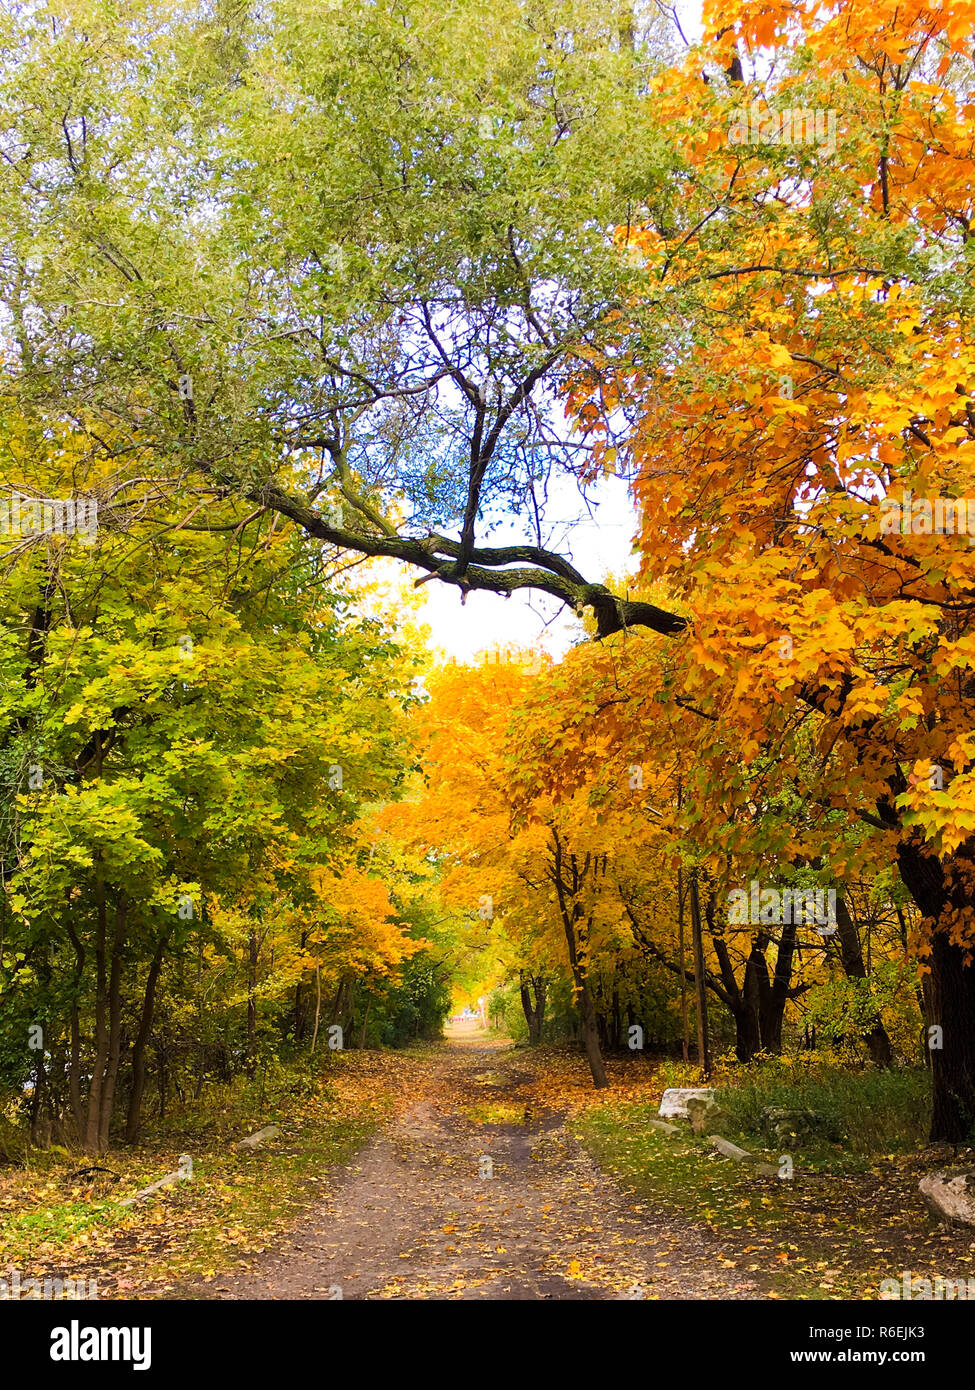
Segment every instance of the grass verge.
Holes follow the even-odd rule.
[[[917,1187],[923,1173],[948,1162],[967,1162],[975,1155],[919,1148],[925,1114],[915,1073],[865,1073],[832,1078],[822,1072],[788,1081],[774,1074],[766,1085],[753,1073],[738,1087],[719,1088],[716,1097],[728,1116],[721,1133],[775,1165],[780,1154],[763,1148],[757,1135],[764,1106],[826,1110],[845,1134],[844,1143],[822,1143],[792,1154],[793,1176],[788,1180],[764,1176],[716,1153],[706,1135],[694,1136],[687,1127],[672,1137],[651,1129],[647,1122],[656,1116],[657,1104],[610,1098],[576,1117],[576,1134],[604,1167],[659,1210],[709,1229],[717,1263],[743,1271],[771,1298],[834,1300],[878,1298],[881,1279],[898,1278],[905,1269],[918,1277],[959,1278],[975,1274],[975,1244],[971,1230],[941,1227],[930,1218]]]
[[[100,1298],[184,1297],[187,1285],[216,1281],[239,1261],[260,1253],[311,1204],[333,1168],[349,1159],[370,1137],[389,1112],[392,1098],[375,1076],[358,1075],[356,1062],[343,1057],[326,1077],[285,1070],[261,1098],[255,1083],[219,1090],[152,1129],[139,1147],[92,1160],[58,1149],[32,1154],[26,1166],[0,1169],[0,1248],[6,1270],[19,1270],[22,1279],[67,1278],[95,1280]],[[126,1209],[119,1201],[176,1168],[183,1153],[193,1160],[192,1177]],[[253,1151],[238,1149],[237,1142],[251,1131],[274,1122],[282,1132]],[[92,1164],[110,1171],[82,1171]]]

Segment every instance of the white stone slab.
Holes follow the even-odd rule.
[[[713,1088],[670,1088],[664,1091],[658,1112],[659,1116],[666,1119],[673,1118],[688,1118],[687,1101],[694,1097],[709,1098],[714,1096]]]
[[[239,1142],[237,1146],[239,1148],[253,1149],[257,1147],[267,1139],[273,1138],[280,1134],[280,1127],[276,1125],[270,1125],[252,1134]]]

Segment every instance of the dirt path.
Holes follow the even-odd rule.
[[[539,1079],[527,1054],[457,1035],[430,1063],[418,1064],[414,1102],[339,1175],[329,1199],[296,1225],[278,1252],[260,1257],[243,1273],[226,1276],[196,1293],[204,1298],[259,1299],[649,1299],[759,1297],[758,1291],[719,1266],[707,1234],[658,1215],[616,1186],[568,1134],[561,1112],[544,1106],[536,1094]]]

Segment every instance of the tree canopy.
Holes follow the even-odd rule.
[[[257,1056],[259,1000],[296,989],[292,1034],[318,1036],[323,972],[336,1018],[358,1018],[355,989],[395,988],[434,957],[426,929],[456,891],[502,902],[506,960],[529,991],[558,958],[599,1086],[608,1016],[693,983],[704,1051],[707,989],[729,1010],[740,1055],[780,1043],[784,1011],[813,990],[848,994],[857,1035],[881,1063],[893,1055],[879,995],[870,996],[859,932],[875,909],[900,1024],[919,1003],[944,1043],[931,1053],[935,1138],[958,1143],[975,1123],[975,807],[971,527],[973,414],[971,4],[743,2],[705,8],[701,42],[616,0],[470,0],[202,6],[63,2],[9,7],[0,21],[0,256],[6,354],[0,396],[10,489],[35,500],[85,493],[97,507],[97,543],[15,536],[4,592],[2,752],[17,792],[6,806],[14,982],[42,982],[70,1075],[80,1075],[78,1001],[89,991],[95,1067],[85,1123],[89,1143],[105,1144],[124,1034],[134,1070],[166,952],[236,951],[247,1010],[245,1054]],[[403,561],[414,584],[552,596],[587,624],[570,655],[532,678],[507,671],[440,674],[428,709],[415,710],[419,643],[409,627],[362,616],[346,569],[365,559]],[[552,516],[570,483],[583,509],[610,474],[627,480],[635,507],[635,573],[625,545],[608,575],[584,572]],[[773,919],[734,942],[727,897],[754,876],[837,897],[836,943]],[[696,961],[684,963],[684,910]]]

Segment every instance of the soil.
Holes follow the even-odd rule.
[[[717,1243],[699,1228],[656,1213],[604,1175],[566,1129],[566,1113],[552,1107],[527,1054],[461,1031],[428,1063],[416,1068],[416,1094],[382,1133],[334,1178],[328,1198],[299,1221],[277,1251],[256,1257],[247,1268],[186,1292],[196,1298],[253,1300],[330,1299],[610,1300],[631,1299],[733,1299],[763,1297],[758,1286],[716,1264]]]

